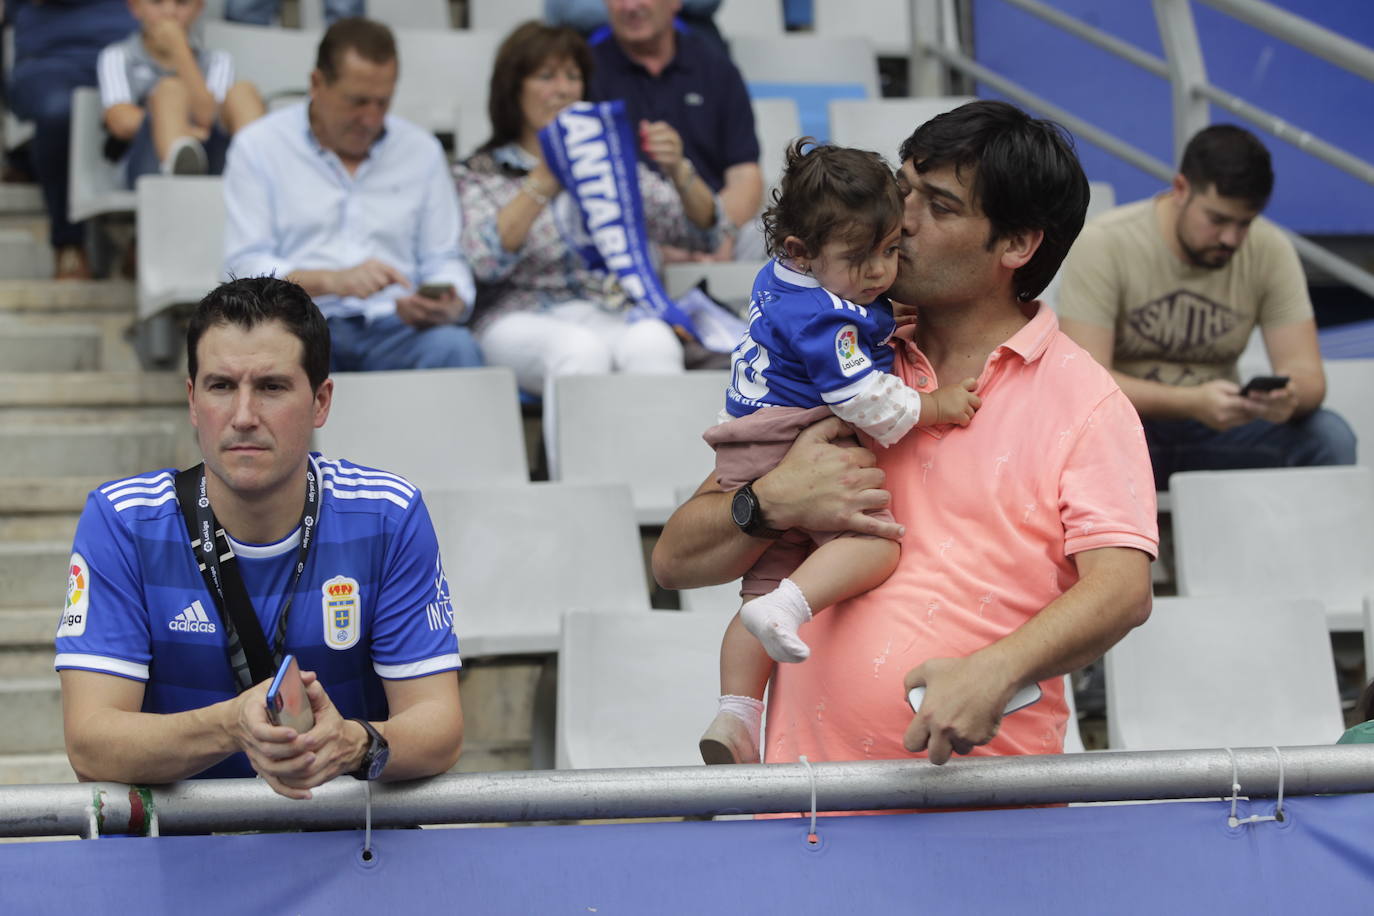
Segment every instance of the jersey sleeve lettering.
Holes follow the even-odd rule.
[[[462,667],[453,626],[454,609],[433,526],[425,504],[417,492],[388,551],[381,590],[377,600],[372,632],[372,657],[374,670],[381,678],[398,679],[418,677]]]

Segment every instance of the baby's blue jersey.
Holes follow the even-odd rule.
[[[323,485],[316,534],[289,609],[284,651],[297,655],[302,670],[313,670],[343,717],[385,721],[389,713],[381,679],[408,679],[459,668],[460,660],[452,625],[453,609],[433,527],[419,491],[400,476],[312,454]],[[56,668],[89,670],[145,682],[143,712],[172,713],[203,707],[237,695],[221,618],[192,551],[174,487],[174,471],[166,470],[106,484],[90,494],[78,526],[69,571],[66,606],[56,635]],[[270,644],[297,559],[300,530],[273,545],[232,544],[243,581]],[[197,775],[204,777],[253,776],[246,757],[239,752]]]
[[[726,407],[730,415],[738,418],[766,406],[812,407],[837,405],[851,399],[873,372],[890,372],[894,360],[891,348],[886,345],[895,328],[890,302],[882,295],[865,307],[840,298],[821,287],[815,279],[772,260],[757,275],[750,304],[748,330],[734,352],[731,381],[727,390]]]

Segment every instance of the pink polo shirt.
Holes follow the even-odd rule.
[[[1151,468],[1139,415],[1106,371],[1059,330],[1054,312],[1040,305],[1032,320],[990,355],[976,386],[983,403],[969,427],[918,428],[889,449],[875,448],[891,489],[893,514],[906,528],[899,568],[883,585],[819,614],[799,631],[813,651],[805,663],[778,665],[769,696],[765,752],[768,762],[794,761],[802,754],[821,761],[903,758],[902,736],[912,716],[901,689],[905,672],[931,657],[964,657],[1010,633],[1077,582],[1074,553],[1105,547],[1130,547],[1157,555],[1156,503]],[[998,737],[974,753],[991,755],[1061,753],[1067,716],[1061,677],[1041,683],[1043,700],[1003,720]],[[911,340],[915,328],[903,328],[894,339],[896,375],[925,392],[939,384],[928,361]]]

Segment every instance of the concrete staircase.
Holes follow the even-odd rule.
[[[53,636],[65,593],[68,561],[75,525],[88,491],[105,480],[156,467],[189,463],[196,451],[185,418],[184,375],[143,372],[126,337],[135,317],[134,286],[119,280],[58,284],[46,279],[52,268],[40,203],[33,189],[0,185],[0,784],[65,782],[75,780],[63,750],[60,691],[52,668]]]

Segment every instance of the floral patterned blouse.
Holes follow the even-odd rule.
[[[531,155],[514,143],[488,151],[480,152],[454,167],[454,176],[462,206],[463,222],[461,246],[478,282],[474,326],[479,333],[501,314],[519,311],[540,311],[571,300],[593,301],[612,311],[625,308],[628,303],[613,274],[587,269],[559,226],[570,225],[575,216],[576,201],[563,190],[537,215],[521,248],[513,253],[502,248],[497,227],[498,214],[518,192],[521,183],[536,163]],[[639,183],[650,241],[700,251],[712,251],[720,241],[716,226],[724,225],[718,196],[716,200],[716,221],[711,229],[698,229],[686,216],[677,191],[667,179],[640,162]]]

